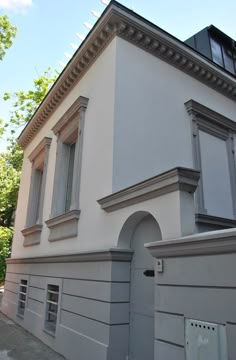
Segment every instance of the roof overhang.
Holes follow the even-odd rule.
[[[231,99],[236,101],[236,80],[223,70],[182,42],[148,21],[115,1],[111,1],[109,5],[81,45],[43,101],[21,134],[18,140],[19,145],[24,148],[28,145],[40,129],[52,114],[57,107],[86,72],[103,50],[116,35],[141,48],[146,51],[181,70]]]

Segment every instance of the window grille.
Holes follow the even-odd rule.
[[[23,280],[23,278],[20,282],[19,292],[18,305],[18,313],[19,315],[24,316],[26,302],[27,290],[27,280]]]
[[[52,333],[55,333],[56,329],[57,317],[58,310],[59,294],[59,286],[57,285],[48,285],[47,291],[46,310],[45,329]]]

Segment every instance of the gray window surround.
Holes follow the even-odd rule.
[[[196,192],[197,208],[196,219],[198,223],[214,223],[216,225],[222,225],[228,227],[235,226],[234,220],[236,220],[236,172],[234,152],[234,134],[236,134],[236,122],[226,117],[191,99],[185,103],[185,107],[191,118],[192,122],[192,142],[194,167],[201,172],[201,160],[200,149],[199,132],[200,130],[218,138],[226,142],[231,187],[233,211],[233,215],[234,219],[226,219],[208,214],[204,203],[203,186],[202,177],[200,177],[198,188]]]
[[[44,199],[46,178],[47,174],[47,168],[48,162],[49,150],[51,143],[51,138],[45,136],[41,141],[31,153],[28,158],[32,164],[31,179],[29,195],[26,222],[25,228],[21,231],[24,237],[24,241],[23,245],[28,246],[35,245],[40,243],[40,238],[42,227],[42,219]]]
[[[78,232],[78,222],[80,214],[79,201],[80,182],[82,159],[84,125],[85,113],[89,100],[81,95],[69,108],[52,129],[52,130],[57,137],[57,152],[55,168],[52,206],[50,219],[46,221],[46,224],[50,230],[49,241],[54,241],[67,239],[76,237]],[[71,144],[75,144],[75,149],[73,161],[71,196],[70,205],[66,211],[66,201],[68,196],[67,192],[68,182],[68,169],[70,157]]]
[[[21,318],[24,318],[24,314],[25,310],[27,307],[28,297],[29,291],[29,276],[24,274],[21,274],[19,280],[19,282],[18,287],[19,285],[18,300],[17,298],[18,303],[17,307],[17,311],[16,315]],[[26,281],[26,288],[25,307],[23,313],[20,311],[19,310],[20,291],[20,289],[22,285],[21,283],[22,281]]]
[[[44,326],[44,330],[52,335],[55,335],[57,323],[59,308],[58,310],[58,305],[60,292],[60,288],[58,285],[52,284],[48,284],[47,287],[46,309],[46,310]]]
[[[59,278],[49,277],[48,276],[45,291],[44,310],[44,323],[43,332],[52,337],[54,337],[56,336],[57,326],[59,322],[60,313],[61,305],[61,296],[62,292],[61,292],[63,280]],[[59,287],[58,305],[58,309],[56,322],[55,327],[55,332],[50,331],[47,327],[47,323],[46,319],[47,313],[47,301],[48,289],[49,285],[55,285]]]

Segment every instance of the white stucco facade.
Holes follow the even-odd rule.
[[[236,86],[233,78],[185,45],[118,4],[112,3],[81,46],[18,140],[24,149],[24,157],[11,258],[8,263],[5,293],[2,308],[4,312],[68,359],[77,359],[80,351],[81,359],[122,360],[159,359],[156,335],[158,331],[158,315],[154,314],[154,289],[155,261],[144,247],[144,243],[168,241],[208,230],[215,230],[235,226],[235,164],[234,153],[236,133]],[[40,221],[27,229],[31,193],[35,191],[32,168],[43,180],[43,205]],[[63,196],[67,198],[68,189],[77,190],[76,206],[54,215],[60,175],[66,186]],[[52,334],[48,329],[48,301],[52,293],[56,297]],[[154,338],[145,348],[145,336]],[[23,300],[19,297],[19,287],[24,289]],[[61,164],[58,159],[68,162],[68,167]],[[59,172],[58,164],[68,172]],[[25,304],[19,314],[20,301]],[[71,156],[73,144],[77,150]]]
[[[98,249],[117,245],[120,230],[127,217],[140,208],[133,207],[108,215],[101,211],[97,203],[100,198],[178,166],[194,168],[192,148],[192,127],[191,120],[184,105],[190,98],[230,118],[234,119],[235,103],[180,71],[122,39],[115,38],[70,93],[30,144],[26,147],[16,219],[12,256],[20,257],[50,254],[64,254],[68,248],[73,252],[94,249],[94,238]],[[48,243],[49,230],[44,223],[39,247],[26,248],[23,246],[22,225],[25,226],[30,183],[31,165],[28,156],[44,136],[53,138],[50,149],[43,215],[44,222],[50,218],[55,166],[57,140],[51,129],[62,115],[78,96],[86,96],[89,100],[85,121],[81,177],[80,200],[81,213],[78,230],[78,239],[69,239],[52,243]],[[176,237],[180,235],[179,230],[166,226],[165,220],[162,227],[166,238]],[[157,222],[162,222],[156,208],[154,212]],[[164,208],[160,198],[154,207]],[[152,205],[145,204],[145,210],[152,212]],[[227,217],[228,203],[225,212],[221,209],[222,217]],[[92,226],[87,226],[88,219]],[[179,209],[174,216],[178,217]],[[226,172],[222,172],[222,178]]]

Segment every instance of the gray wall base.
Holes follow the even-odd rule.
[[[121,360],[126,359],[128,352],[129,324],[129,297],[130,261],[108,261],[100,261],[65,263],[49,263],[45,264],[35,263],[12,263],[8,264],[4,295],[1,308],[2,312],[33,334],[56,351],[71,360],[89,360],[93,359],[102,360]],[[46,302],[46,290],[48,284],[58,284],[60,288],[60,294],[58,318],[55,336],[46,333],[44,329]],[[23,317],[17,316],[19,283],[22,278],[28,280],[28,291],[25,311]]]
[[[230,232],[216,232],[215,238],[219,237],[219,242],[210,248],[207,255],[199,255],[199,249],[193,248],[198,241],[198,235],[189,237],[190,243],[187,238],[165,242],[167,246],[158,243],[148,244],[149,251],[158,259],[163,259],[163,273],[156,272],[155,307],[155,360],[161,360],[172,359],[185,360],[185,331],[186,319],[191,319],[224,325],[226,332],[226,339],[228,356],[227,359],[232,360],[236,358],[236,314],[235,310],[236,296],[236,283],[235,279],[236,267],[236,252],[228,253],[227,247],[228,239]],[[203,245],[208,242],[209,246],[215,243],[214,232],[201,236],[206,238],[201,240]],[[222,243],[221,252],[216,254],[216,246],[219,251],[219,243]],[[181,248],[181,241],[186,241],[186,248]],[[186,253],[187,246],[189,251],[190,256]],[[190,242],[196,237],[196,241]],[[232,232],[232,240],[234,236]]]

